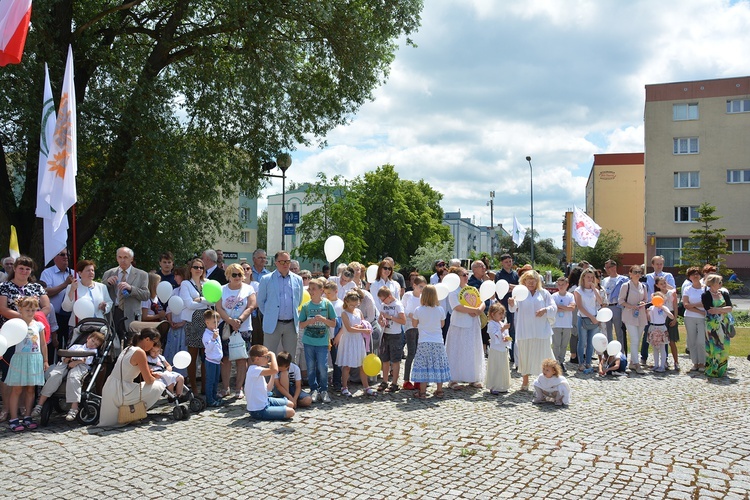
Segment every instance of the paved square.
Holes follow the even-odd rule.
[[[603,380],[593,375],[570,375],[574,403],[568,408],[532,405],[532,392],[520,393],[520,379],[515,377],[509,394],[493,397],[484,389],[446,390],[446,399],[415,400],[407,390],[370,399],[358,391],[350,401],[335,395],[333,403],[301,410],[292,422],[255,422],[246,415],[243,401],[199,414],[184,422],[173,422],[169,405],[155,407],[146,422],[114,431],[66,424],[62,416],[54,417],[49,428],[13,435],[4,423],[0,434],[3,496],[36,498],[92,496],[118,498],[155,497],[414,498],[746,498],[750,495],[750,361],[731,357],[729,379],[717,381],[683,371]],[[690,362],[682,355],[683,368]]]

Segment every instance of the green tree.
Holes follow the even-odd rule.
[[[731,253],[728,249],[724,234],[727,229],[714,227],[713,223],[723,217],[715,215],[716,207],[704,202],[697,208],[698,216],[695,220],[701,226],[690,231],[691,237],[684,245],[682,250],[681,267],[683,271],[689,267],[694,266],[702,267],[706,264],[711,264],[720,268],[725,260],[723,256]]]
[[[268,212],[266,208],[260,213],[262,214],[258,217],[257,230],[257,248],[267,250],[267,229],[268,225],[267,221],[268,217]]]
[[[450,229],[442,224],[443,212],[439,204],[443,196],[423,180],[417,181],[401,180],[393,165],[384,165],[371,172],[364,173],[364,177],[355,179],[351,188],[356,193],[359,203],[364,209],[365,228],[363,236],[368,245],[365,254],[365,260],[376,261],[387,255],[392,257],[396,262],[407,262],[421,245],[431,242],[436,243],[450,240]]]
[[[2,68],[0,84],[0,247],[7,247],[11,223],[18,228],[21,249],[38,259],[42,252],[42,225],[34,217],[44,61],[49,61],[52,85],[59,93],[68,45],[73,46],[78,117],[78,172],[77,249],[91,242],[91,254],[114,255],[110,250],[124,242],[135,249],[141,261],[155,258],[165,248],[192,253],[214,239],[232,205],[227,186],[241,185],[255,193],[260,186],[261,162],[297,145],[323,141],[328,130],[347,121],[385,79],[400,37],[408,36],[418,28],[422,0],[364,0],[355,2],[291,0],[286,2],[249,2],[234,0],[133,1],[116,4],[102,0],[36,0],[23,64]],[[22,172],[21,196],[16,198],[11,180],[16,172]]]
[[[423,273],[432,272],[434,263],[438,260],[443,260],[448,263],[453,250],[452,236],[450,240],[442,242],[428,242],[418,247],[416,251],[409,261],[410,265],[414,267],[418,272]]]
[[[618,231],[606,229],[601,231],[595,247],[582,247],[574,242],[574,253],[576,261],[586,260],[595,268],[603,270],[604,263],[610,259],[620,262],[620,247],[622,239],[622,235]]]
[[[339,235],[345,242],[344,252],[340,258],[343,262],[347,262],[361,258],[367,246],[362,236],[365,228],[364,217],[364,209],[346,186],[342,177],[337,175],[329,181],[326,175],[321,172],[317,174],[318,180],[314,185],[309,185],[305,197],[305,204],[321,206],[302,216],[297,231],[300,236],[301,244],[292,252],[296,256],[300,256],[310,259],[325,260],[324,245],[328,236]]]
[[[554,241],[550,238],[540,240],[537,231],[534,231],[534,259],[536,265],[558,266],[560,261],[561,250],[556,247]],[[513,243],[511,235],[498,238],[499,249],[510,249],[509,252],[514,258],[514,262],[519,265],[530,264],[531,260],[530,252],[531,248],[531,232],[527,231],[526,235],[520,246],[517,246]]]

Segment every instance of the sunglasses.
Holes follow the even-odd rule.
[[[291,260],[277,260],[276,263],[278,264],[285,265],[289,265],[291,262]]]
[[[388,271],[392,271],[393,268],[391,267],[382,267],[382,269]]]
[[[242,277],[242,274],[240,273],[233,273],[232,272],[231,277],[234,278]]]
[[[641,271],[631,271],[631,274],[637,274],[639,275],[644,273]]]
[[[202,266],[192,266],[192,269],[199,270],[204,270],[204,267]]]
[[[445,263],[439,263],[435,266],[438,267],[445,267]]]

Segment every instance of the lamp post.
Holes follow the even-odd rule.
[[[292,160],[291,156],[287,153],[283,153],[276,158],[276,162],[272,161],[268,161],[262,164],[262,170],[267,173],[277,167],[282,171],[281,175],[268,173],[262,174],[266,177],[282,178],[282,197],[281,220],[281,250],[285,250],[285,182],[287,169],[291,166]]]
[[[490,232],[490,264],[494,257],[494,234],[495,236],[494,229],[494,202],[495,192],[490,190],[490,199],[487,203],[488,206],[490,206],[491,217]]]
[[[534,221],[533,223],[534,215],[533,192],[533,169],[531,161],[531,156],[526,156],[526,159],[529,164],[530,170],[531,211],[530,217],[531,221],[531,236],[530,240],[531,244],[531,261],[532,267],[534,264]]]

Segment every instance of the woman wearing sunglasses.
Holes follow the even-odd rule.
[[[387,287],[391,292],[392,296],[399,300],[402,296],[401,291],[401,287],[399,283],[393,279],[393,266],[389,260],[385,259],[379,263],[375,281],[371,285],[369,290],[372,296],[378,310],[381,310],[380,299],[376,296],[381,287]]]
[[[180,287],[179,295],[183,301],[184,307],[179,318],[186,322],[185,327],[188,351],[191,356],[190,364],[187,369],[188,375],[188,383],[193,391],[197,393],[197,361],[203,349],[202,336],[205,329],[205,321],[202,314],[209,306],[209,302],[203,297],[202,288],[206,280],[205,267],[202,259],[194,258],[189,265],[190,279],[183,281]],[[205,376],[202,376],[200,393],[205,393]]]
[[[647,297],[647,289],[645,284],[639,281],[643,273],[642,267],[638,265],[633,265],[630,269],[629,274],[630,280],[622,286],[619,293],[618,304],[623,307],[622,320],[626,327],[629,339],[630,353],[630,368],[640,374],[645,374],[644,368],[639,364],[640,356],[638,348],[641,344],[641,336],[647,323],[647,318],[645,306]]]
[[[247,367],[247,351],[251,338],[251,330],[250,317],[256,306],[255,290],[251,285],[244,283],[245,273],[243,269],[239,264],[233,263],[226,268],[225,275],[228,283],[222,287],[222,298],[216,305],[216,309],[224,322],[224,327],[222,331],[223,357],[221,366],[222,384],[219,391],[226,395],[230,394],[229,384],[231,371],[231,362],[233,357],[236,364],[235,397],[239,399],[244,397],[243,389]],[[230,335],[239,336],[246,343],[244,357],[230,356]],[[233,347],[232,352],[242,350]]]

